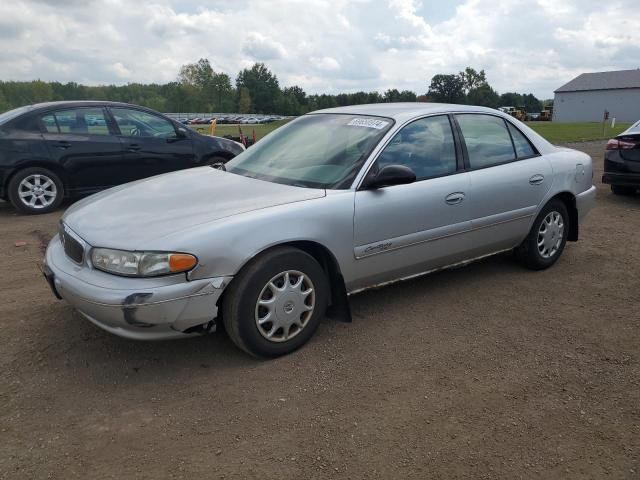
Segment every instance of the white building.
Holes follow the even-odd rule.
[[[554,109],[553,120],[559,122],[593,122],[602,121],[605,110],[609,112],[609,119],[614,117],[621,122],[630,122],[640,120],[640,69],[618,71],[591,73],[582,74],[561,87],[555,91]]]

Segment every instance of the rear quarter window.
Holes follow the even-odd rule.
[[[516,152],[518,158],[524,158],[531,157],[537,155],[537,153],[532,145],[528,139],[515,127],[511,123],[507,122],[509,130],[512,136],[513,141]]]

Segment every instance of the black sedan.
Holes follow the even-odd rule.
[[[640,187],[640,121],[639,121],[613,139],[609,140],[606,146],[604,165],[603,183],[610,184],[613,194],[628,195],[635,193]]]
[[[46,213],[56,208],[63,199],[87,195],[113,186],[167,172],[226,161],[243,151],[243,146],[230,140],[202,135],[161,114],[149,109],[124,103],[88,101],[44,103],[22,107],[0,114],[0,198],[8,200],[19,210],[25,213]]]

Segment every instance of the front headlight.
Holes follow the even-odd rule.
[[[171,274],[189,271],[197,265],[197,258],[191,254],[167,252],[134,252],[102,248],[94,248],[91,252],[91,258],[93,266],[98,269],[109,273],[126,276],[147,277]]]

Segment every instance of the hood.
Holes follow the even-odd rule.
[[[125,249],[143,249],[145,241],[159,238],[193,226],[252,211],[284,204],[323,197],[327,193],[322,189],[311,189],[284,185],[250,178],[207,167],[199,167],[148,178],[107,190],[80,201],[66,211],[62,219],[70,228],[91,245],[95,246]]]

